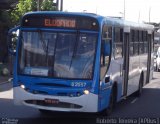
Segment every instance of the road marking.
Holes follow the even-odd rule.
[[[138,99],[139,98],[135,98],[135,99],[131,101],[131,104],[134,104]]]

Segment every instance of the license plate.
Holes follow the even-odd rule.
[[[44,101],[46,102],[44,103],[53,104],[58,104],[59,102],[59,100],[57,99],[47,99],[47,97]]]

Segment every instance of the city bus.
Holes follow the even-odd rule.
[[[12,32],[16,32],[14,28],[9,31],[9,51],[15,56],[14,69],[13,89],[14,103],[17,105],[24,105],[39,109],[41,112],[50,111],[81,112],[89,112],[93,113],[102,111],[110,114],[115,104],[119,101],[134,93],[135,95],[139,96],[142,91],[142,87],[149,82],[152,77],[154,68],[153,65],[153,31],[154,27],[152,25],[135,23],[116,18],[102,16],[90,13],[54,12],[33,12],[25,14],[22,18],[20,25],[16,30],[18,29],[18,35],[16,49],[14,52],[11,44],[12,40]]]

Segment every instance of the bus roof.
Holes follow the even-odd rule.
[[[149,24],[142,23],[138,23],[124,20],[124,19],[115,18],[111,17],[106,17],[106,21],[109,22],[110,22],[110,24],[115,26],[119,26],[122,27],[120,26],[124,27],[122,26],[126,27],[137,28],[144,29],[153,30],[154,28],[154,26]]]
[[[126,20],[112,17],[106,17],[92,13],[76,12],[69,12],[53,11],[40,11],[38,12],[30,12],[25,14],[24,17],[26,16],[33,15],[42,15],[40,14],[45,15],[61,15],[76,16],[84,16],[94,18],[99,21],[100,25],[104,20],[107,24],[119,27],[127,27],[142,29],[150,30],[154,30],[154,26],[152,25],[141,23],[139,23],[127,21]]]

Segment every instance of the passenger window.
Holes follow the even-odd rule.
[[[112,27],[110,26],[105,25],[103,26],[102,35],[102,40],[111,40],[112,36]]]
[[[154,32],[152,32],[151,39],[151,52],[155,51],[154,50]]]
[[[121,28],[115,28],[115,32],[114,30],[115,36],[114,34],[115,38],[114,36],[115,41],[114,46],[115,44],[115,51],[114,49],[115,58],[122,58],[123,52],[123,29]]]
[[[148,53],[148,47],[147,36],[147,32],[145,30],[143,33],[144,46],[144,53]]]
[[[139,54],[143,54],[144,52],[144,47],[143,36],[143,32],[141,31],[139,31]]]
[[[139,53],[139,31],[135,31],[135,36],[134,41],[135,39],[134,44],[134,55],[138,55]]]
[[[111,48],[112,34],[112,27],[107,27],[109,26],[105,25],[103,27],[102,34],[102,38],[101,49],[101,53],[100,68],[101,66],[100,75],[100,80],[103,80],[104,76],[105,77],[109,63],[110,57]]]
[[[131,30],[131,36],[130,49],[130,55],[133,56],[134,54],[134,48],[135,36],[135,31],[133,30]]]

